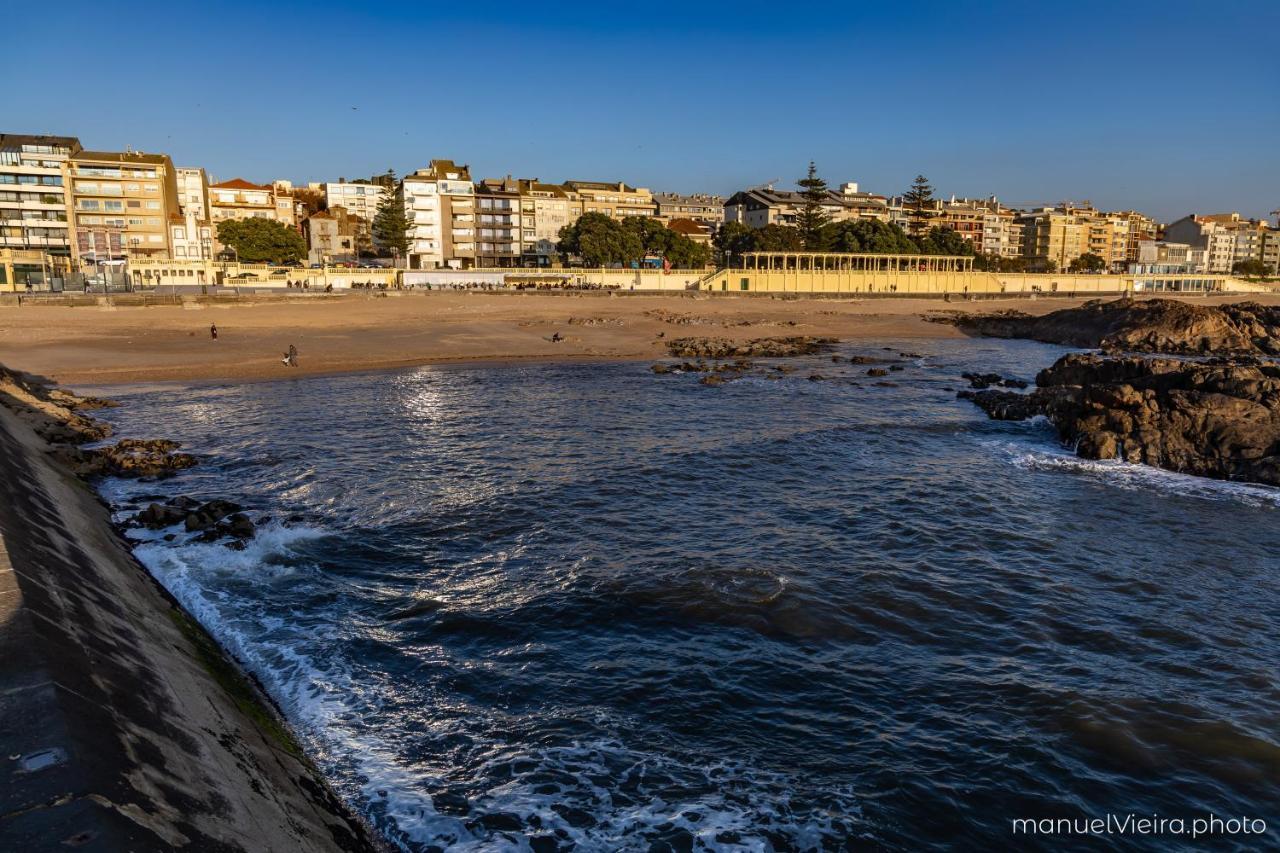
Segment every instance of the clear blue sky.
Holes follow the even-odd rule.
[[[942,195],[997,195],[1013,203],[1087,198],[1106,208],[1135,207],[1167,220],[1192,212],[1236,210],[1259,217],[1280,206],[1280,2],[1160,3],[785,3],[383,3],[362,7],[350,2],[131,3],[17,4],[4,13],[5,51],[0,54],[0,131],[78,135],[87,148],[165,151],[180,165],[201,165],[219,178],[327,180],[395,169],[402,173],[442,157],[470,163],[475,175],[628,181],[657,190],[728,192],[777,177],[790,186],[812,158],[830,183],[856,179],[868,191],[897,194],[921,171]]]

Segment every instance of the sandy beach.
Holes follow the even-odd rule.
[[[34,304],[0,306],[0,363],[66,383],[90,385],[160,381],[259,381],[301,375],[382,369],[432,363],[487,361],[652,359],[665,356],[664,338],[712,336],[742,339],[800,334],[830,336],[844,340],[961,337],[954,327],[924,321],[926,312],[949,310],[1017,310],[1039,314],[1082,303],[1085,299],[1015,299],[949,303],[919,299],[831,299],[697,298],[683,295],[527,294],[468,292],[396,293],[383,297],[361,294],[305,299],[266,297],[231,303],[183,306],[72,307]],[[297,347],[299,367],[283,367],[280,356],[291,344]],[[1242,301],[1251,297],[1195,298],[1199,304]],[[1251,299],[1278,304],[1280,295]],[[219,339],[211,340],[209,325],[217,324]]]

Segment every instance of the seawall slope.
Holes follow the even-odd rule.
[[[89,487],[53,459],[50,446],[34,432],[27,419],[0,405],[0,751],[0,850],[79,850],[358,851],[379,849],[364,827],[345,810],[255,688],[209,636],[146,573],[111,526],[108,513]]]

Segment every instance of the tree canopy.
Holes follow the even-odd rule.
[[[732,267],[747,252],[780,252],[813,251],[845,253],[975,255],[972,244],[951,228],[935,227],[922,237],[912,238],[897,224],[867,218],[828,223],[822,227],[812,242],[806,241],[799,227],[772,224],[760,229],[753,229],[741,223],[731,222],[722,226],[715,239],[718,262]]]
[[[647,257],[662,257],[676,268],[697,268],[706,266],[710,259],[710,248],[668,228],[658,220],[648,217],[630,217],[620,222],[604,214],[591,212],[584,214],[573,223],[561,229],[558,250],[564,256],[577,256],[587,267],[603,267],[641,262]]]
[[[1071,272],[1100,272],[1106,269],[1107,265],[1105,259],[1094,253],[1085,253],[1070,261],[1067,269]]]
[[[1266,276],[1272,272],[1266,263],[1259,259],[1255,258],[1249,258],[1234,263],[1232,267],[1232,272],[1241,275],[1259,277]]]
[[[219,222],[217,226],[217,238],[220,243],[233,249],[239,261],[246,263],[278,263],[301,260],[306,254],[306,245],[304,239],[297,231],[278,221],[262,217],[251,217],[244,219],[232,219]]]
[[[372,235],[377,245],[387,250],[397,252],[401,255],[407,255],[409,246],[409,224],[402,197],[393,190],[385,193],[371,224]],[[393,188],[397,185],[394,171],[389,169],[382,179],[383,185]]]

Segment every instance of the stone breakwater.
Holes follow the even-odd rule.
[[[999,388],[1019,385],[993,375],[966,375],[974,389],[957,395],[976,404],[995,420],[1021,420],[1042,414],[1054,424],[1061,440],[1087,459],[1118,459],[1200,476],[1280,485],[1280,364],[1261,356],[1280,353],[1280,311],[1256,305],[1193,306],[1166,300],[1096,302],[1035,318],[1000,315],[965,315],[950,319],[962,328],[1003,337],[1023,337],[1101,348],[1103,353],[1070,353],[1036,376],[1036,388],[1027,395]],[[1155,353],[1184,357],[1154,357]]]
[[[118,443],[103,454],[76,445],[106,439],[110,430],[83,413],[108,402],[75,396],[30,377],[0,369],[0,660],[0,747],[5,755],[0,790],[0,849],[31,851],[79,848],[107,850],[360,851],[380,849],[364,826],[344,809],[264,696],[202,628],[140,566],[111,524],[107,509],[76,474],[162,475],[177,449],[171,444]],[[190,507],[197,526],[246,528],[216,507]]]

